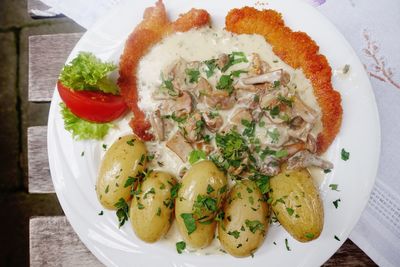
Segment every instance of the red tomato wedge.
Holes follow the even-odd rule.
[[[80,118],[94,122],[103,123],[112,121],[122,116],[127,109],[127,106],[124,100],[121,96],[95,91],[75,91],[65,86],[58,80],[57,86],[59,94],[64,103],[71,111],[74,114]]]

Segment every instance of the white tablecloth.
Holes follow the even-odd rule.
[[[380,266],[400,266],[400,152],[400,123],[400,0],[303,0],[315,6],[322,13],[331,20],[351,44],[365,66],[371,80],[379,109],[382,132],[382,150],[377,180],[366,209],[350,236],[350,238]],[[52,8],[52,13],[56,10],[68,16],[87,29],[104,13],[122,0],[41,0]]]

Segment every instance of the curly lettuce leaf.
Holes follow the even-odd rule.
[[[69,64],[65,65],[62,70],[60,76],[60,80],[64,86],[71,88],[78,91],[83,90],[98,90],[102,91],[106,93],[119,94],[119,89],[116,84],[109,80],[108,75],[111,72],[117,69],[117,66],[112,63],[103,62],[91,53],[87,52],[80,52],[76,58],[72,60]]]
[[[64,103],[60,103],[61,110],[61,114],[64,120],[64,126],[66,130],[70,132],[75,139],[80,140],[94,139],[98,140],[103,139],[106,134],[107,134],[109,129],[113,126],[111,123],[96,123],[87,121],[80,118],[75,115],[68,109]]]

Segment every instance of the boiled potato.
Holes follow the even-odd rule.
[[[183,178],[181,187],[176,200],[175,214],[179,231],[186,242],[193,248],[203,248],[209,245],[212,241],[214,237],[216,225],[214,219],[219,209],[226,194],[227,188],[227,177],[210,161],[205,160],[197,163],[190,168]]]
[[[173,212],[173,198],[170,193],[175,189],[176,182],[173,176],[167,173],[158,171],[152,171],[137,188],[138,194],[133,197],[130,209],[130,217],[132,226],[137,236],[143,241],[151,243],[156,241],[166,234],[169,229],[171,222],[171,216]]]
[[[230,254],[236,257],[245,257],[250,255],[261,246],[265,238],[266,233],[268,229],[268,219],[269,211],[268,206],[260,190],[254,182],[249,180],[244,180],[242,181],[238,181],[234,187],[231,190],[224,205],[224,219],[218,223],[218,237],[224,249]]]
[[[271,191],[270,195],[272,202],[271,206],[277,218],[284,228],[296,239],[301,242],[306,242],[318,238],[323,228],[324,213],[322,203],[317,189],[310,174],[306,169],[296,170],[285,170],[285,167],[280,174],[270,179],[270,185]]]
[[[135,178],[138,173],[144,170],[146,163],[146,156],[147,152],[145,144],[139,140],[133,135],[126,135],[128,136],[121,137],[108,149],[102,161],[97,179],[96,188],[97,195],[100,202],[106,209],[116,209],[115,205],[122,197],[126,202],[131,198],[130,194],[131,186],[125,186],[129,177]]]

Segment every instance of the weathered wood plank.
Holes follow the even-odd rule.
[[[76,267],[83,266],[88,267],[103,266],[97,259],[85,246],[79,239],[64,215],[59,217],[39,217],[31,218],[29,224],[30,250],[30,267],[63,266],[72,266]]]
[[[83,244],[75,233],[65,217],[38,217],[30,219],[30,263],[32,267],[41,266],[102,266],[100,262],[95,258]],[[324,267],[337,266],[377,266],[352,242],[348,239],[334,256],[323,265]]]
[[[368,256],[349,239],[347,239],[343,245],[339,249],[323,266],[324,267],[350,266],[355,266],[360,267],[364,266],[367,267],[377,266]]]
[[[53,193],[54,189],[50,174],[48,159],[47,148],[47,126],[37,126],[28,128],[27,140],[28,146],[28,189],[30,193]]]
[[[63,17],[63,15],[61,14],[57,14],[53,11],[48,9],[50,9],[51,8],[39,0],[28,0],[27,3],[28,12],[30,16],[34,19],[52,18],[57,17]]]
[[[29,83],[28,87],[29,91],[28,97],[29,101],[38,102],[46,102],[51,100],[59,73],[69,54],[82,35],[82,33],[71,33],[69,34],[41,35],[29,37]]]

